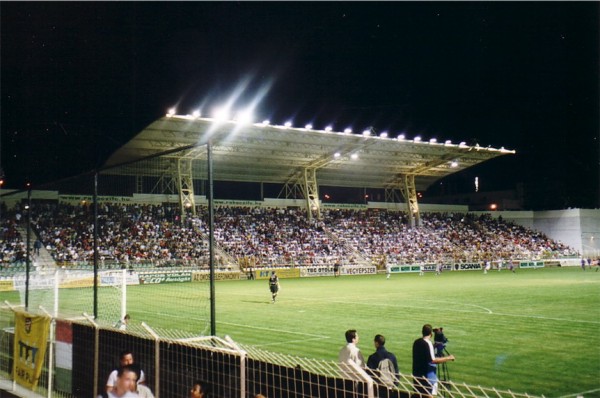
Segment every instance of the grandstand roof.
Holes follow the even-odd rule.
[[[318,184],[324,186],[382,188],[398,188],[402,175],[415,174],[415,185],[418,190],[423,190],[440,178],[496,157],[516,151],[447,142],[424,142],[362,134],[345,133],[313,129],[272,125],[264,123],[244,124],[235,121],[219,122],[214,119],[175,115],[168,115],[153,122],[117,151],[107,161],[105,167],[121,165],[110,170],[110,174],[143,175],[161,175],[173,165],[173,159],[184,157],[192,158],[194,178],[206,179],[206,141],[212,139],[214,180],[221,181],[278,183],[292,183],[299,180],[305,168],[315,168]],[[150,162],[132,163],[136,160],[161,154]]]

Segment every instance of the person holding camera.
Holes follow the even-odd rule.
[[[429,324],[425,324],[422,328],[422,337],[414,341],[412,351],[413,356],[412,369],[414,380],[414,385],[415,391],[425,396],[436,396],[438,389],[437,364],[455,360],[454,355],[442,356],[436,357],[432,341],[433,333],[433,327]]]

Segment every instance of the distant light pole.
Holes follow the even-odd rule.
[[[209,227],[209,258],[210,280],[210,301],[211,335],[216,336],[216,315],[215,304],[216,300],[215,293],[214,246],[214,214],[213,191],[213,173],[212,150],[212,140],[209,138],[207,142],[207,166],[208,188],[208,205]]]
[[[26,208],[27,210],[27,216],[26,220],[27,224],[26,237],[27,241],[26,246],[26,272],[25,303],[25,307],[28,312],[29,308],[29,295],[30,275],[31,261],[30,254],[31,246],[30,248],[31,220],[31,184],[27,182],[28,192],[28,200]]]

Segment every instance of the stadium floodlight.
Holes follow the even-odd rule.
[[[397,136],[397,140],[398,140],[400,141],[405,139],[405,135],[403,134],[401,134]]]
[[[287,121],[287,123],[286,121],[284,125],[287,129],[288,128],[292,126],[292,122],[290,121]]]
[[[464,142],[460,142],[459,147],[463,148],[467,147],[466,142],[462,141]]]
[[[380,134],[380,138],[388,138],[388,132],[383,132]]]
[[[358,154],[354,153],[351,155],[351,159],[353,160],[357,160],[358,158]]]
[[[338,158],[342,155],[338,152],[334,153],[334,158]]]
[[[451,140],[446,140],[445,143],[446,147],[447,146],[453,145],[452,144]]]
[[[313,128],[313,125],[309,123],[310,124],[306,124],[305,127],[305,129],[309,130]]]
[[[332,127],[331,126],[327,126],[326,128],[325,126],[325,131],[330,132],[332,131]]]
[[[430,144],[434,144],[437,143],[437,139],[436,138],[432,138],[429,140]]]
[[[176,111],[176,109],[174,108],[170,108],[168,111],[167,116],[170,117],[174,115],[175,115]]]
[[[363,129],[362,135],[366,137],[366,136],[370,136],[371,132],[369,129],[365,129],[364,131]]]
[[[420,136],[416,136],[415,138],[414,136],[414,142],[419,142],[421,141],[421,137]]]
[[[262,123],[263,126],[268,126],[270,123],[270,121],[268,120],[263,120]]]
[[[352,133],[352,129],[350,128],[346,128],[345,130],[344,128],[344,133],[346,134],[350,134]]]
[[[253,112],[250,110],[243,110],[245,111],[238,112],[236,115],[236,120],[240,123],[247,124],[251,124],[253,121]]]
[[[197,119],[198,118],[202,115],[201,114],[200,110],[194,110],[192,114],[193,118]]]
[[[213,112],[213,117],[218,121],[225,121],[229,119],[229,109],[226,107],[219,107],[221,108],[216,108]]]

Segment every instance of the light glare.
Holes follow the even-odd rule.
[[[252,123],[253,119],[253,114],[251,110],[244,110],[246,111],[239,112],[236,116],[236,120],[241,123],[247,124]]]
[[[222,108],[216,108],[213,113],[214,120],[215,119],[219,121],[225,121],[229,119],[229,111],[230,110],[225,107],[220,107]]]

